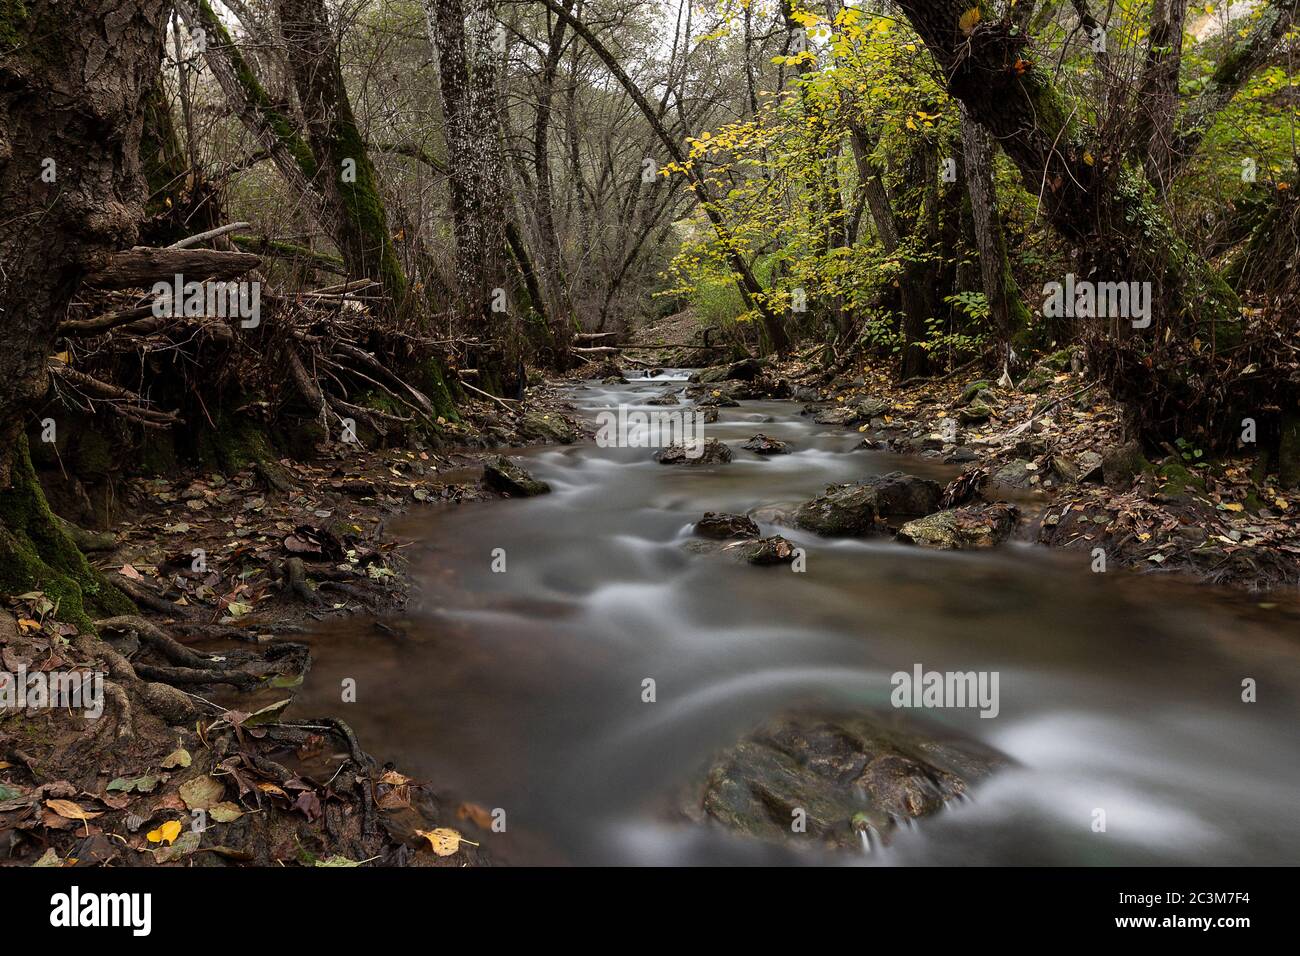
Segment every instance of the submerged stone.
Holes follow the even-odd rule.
[[[1010,761],[1006,756],[973,740],[933,731],[896,713],[819,713],[800,711],[775,717],[714,759],[705,780],[685,809],[689,817],[700,822],[711,822],[748,837],[790,843],[809,842],[837,850],[862,850],[865,835],[887,841],[899,822],[931,814]]]

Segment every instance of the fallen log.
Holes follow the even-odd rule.
[[[177,275],[184,276],[187,281],[208,280],[227,280],[244,274],[258,267],[262,261],[259,256],[248,253],[200,249],[168,249],[148,247],[135,247],[111,256],[106,262],[89,272],[84,278],[85,284],[99,289],[122,289],[148,287],[159,281],[171,281]]]

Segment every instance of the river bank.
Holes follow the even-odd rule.
[[[237,686],[193,686],[208,723],[182,732],[143,719],[126,734],[85,734],[72,715],[46,714],[2,722],[0,826],[16,863],[187,863],[463,865],[516,859],[566,862],[591,841],[548,813],[525,808],[508,845],[493,826],[519,799],[503,781],[463,772],[464,742],[453,759],[431,761],[409,742],[435,726],[461,737],[471,717],[493,727],[494,739],[477,741],[486,755],[508,738],[521,767],[554,750],[556,742],[524,747],[515,725],[543,717],[509,713],[521,687],[469,701],[435,675],[441,669],[496,686],[504,666],[473,617],[429,625],[438,606],[492,608],[495,581],[472,570],[500,545],[503,562],[521,560],[519,549],[482,523],[481,509],[518,509],[522,504],[491,504],[506,485],[482,481],[485,451],[337,449],[312,464],[283,461],[288,488],[266,488],[256,473],[138,482],[130,490],[139,520],[123,524],[100,561],[136,600],[147,619],[112,626],[114,648],[128,658],[150,645],[149,622],[182,635],[186,650],[214,662],[255,649]],[[878,554],[800,535],[796,514],[824,477],[845,483],[886,468],[915,473],[946,487],[952,507],[980,508],[979,500],[1015,502],[1019,520],[998,538],[1058,545],[1095,573],[1093,548],[1103,547],[1109,567],[1192,571],[1252,589],[1285,582],[1294,530],[1229,479],[1241,465],[1186,470],[1201,483],[1181,499],[1169,487],[1176,472],[1135,462],[1126,487],[1104,450],[1118,432],[1114,410],[1091,400],[1076,373],[1064,367],[1034,393],[956,380],[900,390],[868,375],[823,382],[809,366],[748,364],[668,378],[591,379],[546,385],[493,432],[466,437],[523,447],[523,463],[535,472],[539,454],[583,455],[594,409],[618,404],[713,409],[723,441],[749,458],[700,473],[652,464],[649,451],[620,450],[611,465],[653,480],[611,526],[644,508],[693,513],[736,508],[728,467],[760,481],[746,510],[764,529],[810,551],[812,561]],[[734,797],[768,774],[803,752],[782,728],[809,719],[853,727],[854,744],[834,760],[904,760],[916,773],[878,778],[877,800],[893,814],[860,818],[877,840],[900,819],[941,809],[1005,756],[958,759],[967,781],[918,758],[916,728],[867,732],[854,716],[772,719],[772,706],[797,702],[765,690],[760,709],[747,705],[728,716],[712,746],[740,741],[761,717],[769,728],[713,766],[712,782],[656,816],[718,823],[763,837],[759,807]],[[27,595],[4,621],[5,664],[76,664],[76,645],[44,595]],[[512,588],[499,626],[524,607],[528,618],[571,615],[548,582],[514,566],[495,580]],[[638,544],[672,580],[684,555],[670,526]],[[587,643],[560,654],[579,685],[603,687],[608,677],[591,672]],[[790,465],[738,450],[760,432],[794,449]],[[1291,612],[1259,599],[1242,605],[1251,629],[1291,619]],[[527,550],[561,553],[571,534],[537,529]],[[646,559],[615,551],[604,570],[611,586]],[[620,600],[596,614],[597,632],[641,612]],[[838,809],[814,823],[819,835],[843,840]],[[573,498],[572,477],[546,466],[560,502]],[[819,580],[849,584],[867,571],[850,562]],[[782,807],[823,785],[793,776]],[[418,701],[432,693],[453,703],[429,722]],[[522,655],[554,683],[556,664]],[[940,566],[918,563],[912,589]],[[659,478],[678,490],[657,504]],[[429,634],[437,634],[437,657],[423,657]],[[795,679],[795,688],[824,680],[815,673]],[[612,806],[627,797],[619,786],[606,797]],[[1204,542],[1186,533],[1206,522]],[[1282,556],[1280,572],[1260,554]],[[369,760],[361,746],[397,765]],[[395,665],[407,653],[421,665]],[[542,700],[551,692],[524,684]]]

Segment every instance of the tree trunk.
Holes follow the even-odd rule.
[[[999,212],[993,174],[994,144],[987,132],[971,118],[967,109],[961,106],[961,126],[966,183],[970,199],[976,245],[979,253],[981,280],[991,319],[1005,359],[1009,354],[1012,341],[1028,324],[1029,314],[1021,299],[1010,265]]]
[[[469,0],[468,10],[460,0],[425,0],[431,42],[437,51],[450,173],[450,194],[461,297],[464,306],[489,325],[494,290],[504,286],[505,167],[490,56],[491,18],[481,0]]]
[[[166,0],[84,0],[75,12],[52,0],[0,4],[0,226],[0,319],[4,337],[0,357],[0,488],[8,487],[28,409],[47,392],[46,363],[66,308],[84,274],[136,240],[145,196],[140,150],[146,100],[158,80]]]
[[[568,300],[558,234],[555,225],[549,151],[549,133],[556,77],[567,30],[567,22],[559,18],[549,30],[547,54],[541,73],[533,136],[535,207],[536,224],[544,273],[543,282],[548,294],[548,310],[551,316],[552,334],[559,362],[564,362],[563,354],[570,347],[573,324],[571,306]],[[565,0],[566,9],[571,9],[573,0]]]
[[[85,0],[74,13],[54,0],[29,0],[21,4],[0,4],[0,210],[0,320],[4,342],[0,352],[0,592],[11,595],[41,589],[57,602],[61,618],[89,630],[92,611],[130,612],[130,603],[91,568],[51,514],[31,466],[25,434],[28,411],[47,391],[47,362],[70,300],[84,276],[137,239],[146,191],[140,150],[148,97],[157,85],[167,7],[165,0]]]
[[[303,113],[308,143],[315,158],[315,186],[324,194],[327,205],[335,210],[333,238],[352,276],[378,281],[393,308],[401,308],[406,294],[406,277],[390,235],[385,208],[379,193],[376,175],[365,144],[359,132],[343,80],[336,39],[328,21],[323,0],[278,0],[277,7]]]

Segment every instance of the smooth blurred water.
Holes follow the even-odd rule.
[[[546,497],[432,509],[410,519],[401,532],[419,543],[418,601],[397,634],[356,623],[324,626],[313,638],[317,660],[295,707],[302,712],[335,712],[350,722],[370,751],[464,799],[507,811],[508,833],[488,837],[504,861],[602,863],[824,862],[819,854],[748,844],[717,829],[675,822],[673,813],[711,753],[792,703],[887,707],[891,673],[913,669],[999,671],[1000,715],[982,720],[976,711],[929,711],[927,716],[1000,748],[1020,763],[976,788],[972,798],[902,831],[883,850],[837,863],[1279,864],[1300,862],[1300,615],[1288,607],[1260,608],[1257,599],[1151,575],[1091,573],[1089,556],[1014,544],[992,552],[944,554],[873,539],[824,539],[770,522],[830,484],[899,469],[945,480],[953,467],[859,449],[855,430],[814,424],[791,402],[760,401],[725,410],[704,434],[731,444],[736,460],[718,467],[662,467],[647,449],[553,446],[520,451],[529,468],[554,488]],[[757,512],[764,533],[780,533],[807,551],[807,571],[749,566],[685,550],[692,524],[706,510]],[[680,387],[668,377],[575,390],[573,399],[588,416]],[[794,453],[762,459],[738,446],[757,431],[790,442]],[[343,677],[358,681],[357,703],[338,704]],[[1241,702],[1242,679],[1258,681],[1258,703]],[[642,679],[656,680],[657,702],[642,702]],[[496,548],[505,550],[506,573],[490,570]],[[1095,809],[1106,811],[1106,833],[1092,831]]]

